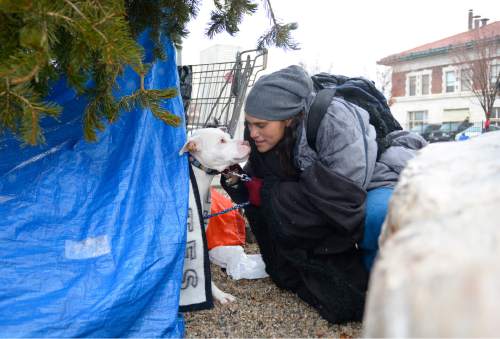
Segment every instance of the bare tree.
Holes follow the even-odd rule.
[[[376,72],[376,83],[377,87],[384,95],[387,99],[389,101],[391,97],[391,88],[392,84],[391,80],[392,76],[392,68],[390,67],[382,66],[378,66]]]
[[[500,36],[485,36],[481,34],[480,29],[477,29],[476,36],[474,40],[455,49],[456,62],[459,67],[459,72],[458,76],[462,89],[470,89],[482,108],[486,117],[485,129],[489,128],[491,112],[496,99],[500,94]]]

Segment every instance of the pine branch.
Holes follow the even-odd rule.
[[[5,43],[9,50],[4,59],[0,59],[0,83],[4,84],[3,89],[0,85],[0,130],[7,129],[19,134],[29,144],[44,142],[39,120],[46,116],[55,116],[60,112],[60,108],[55,109],[54,103],[43,103],[40,98],[47,93],[49,80],[62,74],[66,75],[69,84],[81,94],[89,97],[89,103],[85,110],[83,120],[85,137],[89,140],[96,140],[96,132],[105,128],[104,119],[111,123],[118,118],[118,100],[112,95],[118,77],[126,65],[134,67],[142,65],[143,51],[130,34],[130,28],[124,17],[125,10],[121,0],[113,0],[102,2],[91,0],[40,0],[30,5],[29,11],[14,0],[0,2],[0,19],[5,19],[0,24],[7,32],[0,31],[0,42],[12,40],[13,35],[20,38],[14,43]],[[88,89],[86,84],[94,82],[94,86]]]
[[[38,75],[39,69],[40,71],[39,65],[35,65],[33,69],[27,74],[21,77],[10,79],[10,85],[16,85],[27,82],[34,78],[37,73]]]
[[[273,10],[271,4],[270,0],[264,0],[263,3],[264,3],[264,7],[266,11],[268,16],[270,19],[272,24],[275,25],[277,24],[277,21]]]
[[[31,87],[24,85],[19,85],[11,88],[9,85],[0,92],[0,110],[2,113],[0,116],[0,127],[9,129],[20,134],[24,141],[31,145],[35,145],[44,141],[43,136],[39,122],[44,116],[50,116],[54,117],[60,114],[61,108],[55,104],[50,102],[43,102]]]
[[[275,46],[287,50],[287,49],[296,50],[300,49],[298,44],[292,39],[291,35],[291,31],[297,29],[298,27],[297,23],[293,23],[283,24],[277,19],[272,8],[271,1],[269,0],[264,0],[264,6],[267,12],[272,24],[272,26],[270,30],[259,38],[257,48],[261,49],[267,47],[271,46]]]
[[[122,97],[118,105],[119,110],[131,111],[140,107],[146,107],[150,109],[155,116],[169,125],[174,126],[179,126],[180,122],[180,118],[162,107],[161,102],[167,99],[174,98],[177,94],[177,90],[173,88],[163,90],[141,90],[141,89],[130,95]]]
[[[101,110],[100,112],[101,105],[97,99],[88,104],[85,111],[84,116],[83,122],[84,128],[84,138],[89,141],[96,141],[97,137],[96,130],[103,131],[105,127],[103,122],[101,120]]]
[[[175,45],[179,46],[182,40],[189,33],[186,28],[187,23],[197,15],[199,8],[199,2],[202,0],[158,0],[154,1],[148,0],[125,0],[126,15],[134,37],[136,37],[146,29],[150,29],[150,37],[153,41],[155,47],[154,52],[156,57],[163,58],[167,57],[163,53],[161,41],[161,36],[169,37],[173,41]]]
[[[257,48],[261,49],[267,47],[271,46],[275,46],[287,50],[287,49],[296,50],[300,49],[298,44],[295,42],[291,36],[291,31],[297,29],[297,23],[290,23],[284,25],[280,24],[276,24],[267,32],[260,37],[258,41]]]
[[[163,107],[163,101],[175,94],[172,90],[156,91],[145,89],[143,81],[147,71],[143,66],[144,52],[135,39],[147,28],[154,45],[154,58],[165,58],[163,47],[164,38],[168,37],[178,46],[187,34],[186,24],[198,14],[199,0],[0,0],[0,92],[0,132],[7,130],[17,134],[30,144],[44,142],[40,121],[46,117],[56,117],[61,109],[53,103],[44,102],[42,98],[46,96],[54,80],[65,77],[69,86],[90,100],[83,114],[84,134],[87,140],[96,140],[96,132],[106,127],[105,121],[114,122],[119,116],[121,106],[149,108],[156,117],[169,124],[176,125],[181,120]],[[234,36],[245,14],[254,14],[258,6],[251,0],[214,0],[215,8],[212,17],[212,26],[207,30],[210,36],[225,31]],[[263,36],[261,46],[273,44],[285,48],[298,48],[290,36],[290,31],[296,28],[295,24],[281,25],[276,19],[270,5],[270,0],[265,1],[274,25],[272,31]],[[137,98],[117,99],[112,94],[117,85],[117,80],[127,66],[137,69],[142,81]]]
[[[239,30],[238,26],[242,20],[244,14],[253,14],[257,9],[257,5],[248,0],[225,0],[225,4],[223,5],[219,2],[216,3],[216,10],[211,12],[211,22],[206,31],[207,35],[211,38],[216,34],[225,31],[231,35],[235,35]]]

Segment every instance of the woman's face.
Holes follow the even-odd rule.
[[[254,141],[258,151],[262,153],[266,152],[272,149],[283,137],[285,133],[285,128],[290,125],[292,119],[280,121],[261,120],[247,115],[245,117],[246,123],[250,133],[250,136]]]

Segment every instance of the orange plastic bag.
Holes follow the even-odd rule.
[[[245,245],[245,221],[237,209],[224,214],[210,218],[206,232],[207,241],[209,250],[218,246],[237,245]],[[233,202],[212,188],[211,191],[211,215],[233,206]]]

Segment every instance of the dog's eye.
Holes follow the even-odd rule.
[[[220,143],[226,143],[226,140],[223,138],[221,138],[220,141]]]

